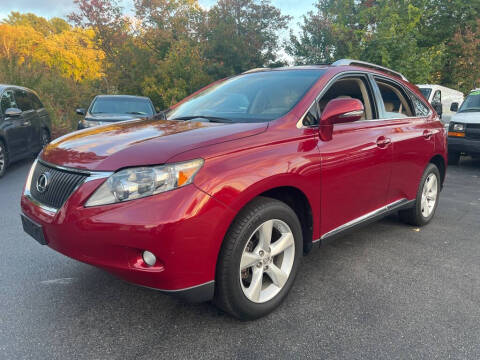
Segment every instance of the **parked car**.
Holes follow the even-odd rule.
[[[85,117],[78,123],[78,130],[100,125],[111,124],[115,122],[124,121],[141,118],[152,117],[155,113],[155,108],[152,102],[148,97],[124,95],[97,95],[87,110],[82,108],[76,109],[76,113]]]
[[[417,85],[424,96],[429,102],[440,116],[442,120],[445,124],[449,123],[454,113],[450,110],[452,103],[462,104],[464,100],[464,95],[462,92],[446,87],[438,85],[424,84],[426,85]]]
[[[454,112],[458,112],[453,116],[449,125],[448,138],[448,161],[452,164],[458,164],[461,155],[470,155],[473,157],[480,157],[480,89],[477,89],[470,92],[460,108],[458,108],[458,103],[452,104],[451,109]]]
[[[51,134],[50,125],[50,118],[42,103],[35,92],[29,89],[23,87],[11,85],[0,85],[0,178],[4,175],[9,164],[13,162],[37,153],[50,141]]]
[[[358,61],[344,60],[329,66],[312,66],[256,70],[214,83],[180,102],[165,113],[168,120],[138,120],[68,135],[49,144],[43,151],[29,173],[21,203],[24,229],[38,241],[70,257],[105,269],[130,282],[196,301],[214,300],[219,307],[240,319],[254,319],[266,314],[278,306],[290,290],[299,269],[303,253],[309,252],[314,244],[325,243],[339,235],[391,213],[398,212],[403,220],[416,226],[428,224],[434,216],[446,171],[446,135],[443,124],[415,86],[394,71]]]

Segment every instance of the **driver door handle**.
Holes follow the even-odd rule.
[[[378,138],[376,142],[378,148],[384,148],[388,147],[391,142],[391,139],[384,136],[382,136]]]

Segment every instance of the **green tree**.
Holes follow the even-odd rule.
[[[215,78],[228,76],[239,73],[252,68],[267,66],[277,61],[277,53],[279,49],[278,32],[286,28],[290,17],[282,14],[279,9],[271,5],[270,1],[240,0],[220,0],[208,12],[203,33],[204,33],[206,47],[205,56],[208,60],[209,71]]]

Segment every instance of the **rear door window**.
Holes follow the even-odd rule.
[[[385,80],[383,79],[375,78],[376,83],[380,91],[381,97],[383,104],[383,114],[382,118],[395,119],[411,117],[415,116],[414,112],[413,112],[410,98],[408,97],[402,87],[396,84],[392,81]]]

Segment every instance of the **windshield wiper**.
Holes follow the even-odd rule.
[[[210,121],[211,122],[216,122],[221,123],[225,122],[229,123],[234,122],[230,119],[220,117],[206,116],[198,115],[196,116],[190,116],[180,117],[172,119],[170,120],[182,120],[186,121],[199,118],[202,119],[206,119]]]
[[[126,112],[126,114],[142,115],[146,115],[146,114],[145,112],[141,112],[134,111],[130,112]]]

